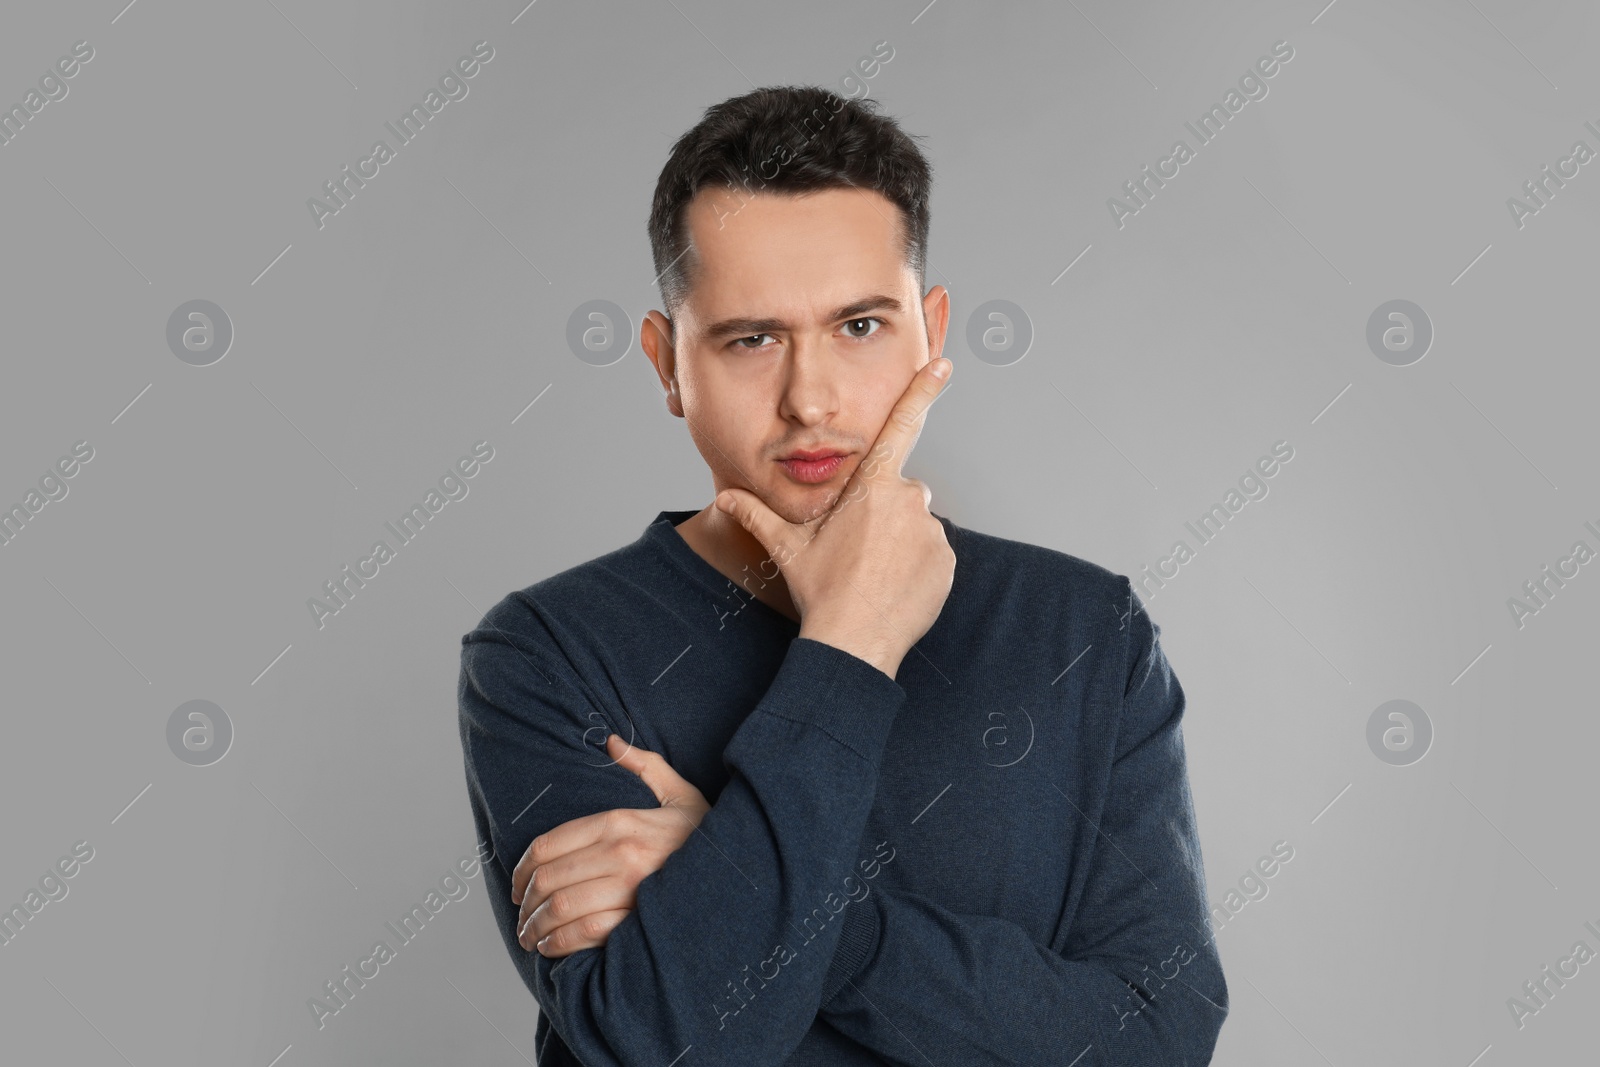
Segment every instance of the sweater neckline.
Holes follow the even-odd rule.
[[[742,612],[747,608],[759,617],[765,618],[797,634],[800,624],[745,591],[695,551],[675,528],[699,512],[697,510],[662,510],[644,531],[643,539],[657,548],[678,572],[714,598],[715,603],[731,613]],[[741,606],[734,605],[729,598],[737,600]]]
[[[718,604],[726,603],[731,595],[759,616],[775,623],[792,634],[798,634],[801,624],[747,593],[694,550],[675,528],[698,513],[698,509],[686,510],[662,510],[646,529],[640,539],[654,547],[686,578],[713,597]],[[949,544],[959,553],[958,527],[946,517],[932,512],[944,527]]]

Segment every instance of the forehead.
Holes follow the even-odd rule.
[[[898,207],[880,193],[862,189],[829,189],[798,195],[759,193],[742,199],[727,189],[705,189],[692,200],[685,215],[698,269],[684,312],[701,324],[735,314],[766,315],[787,312],[802,317],[818,315],[869,292],[900,292],[915,281],[905,260]]]

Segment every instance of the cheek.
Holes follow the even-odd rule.
[[[680,374],[678,387],[685,418],[694,433],[712,438],[725,448],[736,443],[739,436],[748,426],[755,401],[749,390],[734,381],[692,372],[686,375]]]
[[[680,375],[678,385],[685,421],[690,435],[706,464],[725,479],[742,481],[737,468],[750,470],[752,462],[768,439],[763,436],[770,421],[759,416],[771,408],[761,406],[761,399],[749,388],[725,379],[711,379],[704,375]]]
[[[914,374],[913,370],[897,368],[892,374],[876,376],[862,383],[852,400],[853,413],[852,422],[869,445],[877,439],[896,404],[902,397]]]

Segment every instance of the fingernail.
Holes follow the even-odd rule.
[[[546,936],[545,938],[539,940],[535,945],[536,950],[543,954],[547,943],[550,937]]]
[[[935,361],[931,373],[937,378],[942,380],[949,376],[951,367],[951,363],[946,357],[941,357]]]

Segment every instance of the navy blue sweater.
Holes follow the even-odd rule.
[[[690,548],[674,528],[694,512],[662,512],[635,542],[505,596],[462,641],[459,710],[468,792],[479,838],[495,848],[484,869],[494,915],[515,965],[538,1003],[537,1058],[542,1065],[851,1065],[1198,1065],[1208,1063],[1229,1003],[1210,921],[1180,725],[1186,699],[1129,579],[1065,553],[942,523],[957,558],[951,591],[935,624],[905,656],[895,678],[835,646],[798,636],[800,626],[736,586]],[[592,812],[659,805],[636,774],[612,764],[603,746],[611,732],[662,756],[713,805],[689,840],[638,886],[637,905],[602,945],[552,960],[517,944],[510,872],[535,836]]]

